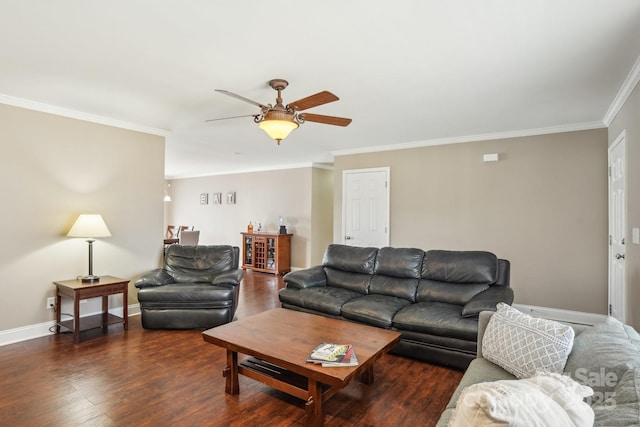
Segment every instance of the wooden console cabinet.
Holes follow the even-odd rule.
[[[248,233],[243,232],[242,253],[243,259],[242,268],[279,275],[287,273],[291,270],[291,238],[292,234],[276,234],[257,232]]]

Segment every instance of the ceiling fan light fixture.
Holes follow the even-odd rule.
[[[295,129],[299,126],[296,122],[292,121],[284,120],[264,120],[259,123],[259,127],[267,133],[270,137],[278,142],[278,144],[289,135],[291,131]]]
[[[289,104],[283,105],[282,92],[288,85],[288,81],[281,79],[273,79],[268,82],[269,86],[278,92],[275,105],[269,104],[265,105],[226,90],[215,89],[220,93],[260,107],[260,113],[251,115],[255,123],[279,144],[284,139],[301,124],[307,121],[344,127],[351,123],[352,119],[316,114],[300,113],[305,110],[339,100],[337,96],[326,90],[297,100]],[[210,119],[209,122],[223,119]],[[244,116],[235,116],[228,118],[246,117]]]
[[[277,141],[279,146],[281,140],[285,139],[289,135],[291,131],[299,127],[299,124],[294,120],[295,115],[286,111],[274,110],[270,110],[266,115],[263,120],[259,122],[259,127],[263,130],[273,139]]]

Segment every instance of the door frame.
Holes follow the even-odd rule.
[[[386,244],[383,246],[389,246],[390,242],[390,167],[378,167],[376,168],[352,169],[342,171],[342,198],[341,231],[340,242],[343,244],[347,244],[345,239],[346,231],[346,214],[347,216],[346,207],[347,196],[346,185],[346,178],[348,174],[379,172],[384,172],[386,176],[386,190],[385,194],[386,200],[386,222],[385,226],[386,232]]]
[[[608,149],[607,167],[608,167],[608,228],[608,289],[607,314],[612,315],[612,293],[614,290],[612,284],[613,266],[614,260],[612,240],[613,219],[612,217],[611,166],[611,161],[612,153],[619,144],[624,144],[623,170],[624,180],[624,199],[623,214],[625,219],[623,234],[624,232],[625,247],[627,243],[627,225],[626,221],[627,213],[626,209],[628,200],[627,169],[626,130],[622,130]],[[627,270],[625,265],[622,277],[622,283],[617,291],[623,296],[622,307],[617,307],[620,319],[623,323],[626,318],[626,314]]]

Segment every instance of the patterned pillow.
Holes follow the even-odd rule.
[[[571,327],[554,321],[533,317],[523,313],[503,303],[499,303],[487,326],[482,343],[482,352],[484,357],[519,378],[528,378],[539,372],[562,373],[573,344],[575,332]]]

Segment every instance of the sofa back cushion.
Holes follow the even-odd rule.
[[[498,269],[498,260],[494,253],[482,251],[458,251],[430,250],[425,253],[422,271],[422,278],[443,282],[478,284],[484,284],[489,285],[496,282]]]
[[[371,276],[374,272],[375,262],[378,250],[377,248],[369,247],[358,247],[336,244],[331,244],[325,251],[322,264],[326,275],[326,282],[327,286],[339,287],[352,290],[366,295],[370,284]]]
[[[374,268],[378,249],[371,247],[358,247],[336,244],[330,244],[325,252],[323,259],[323,266],[347,272],[360,273],[370,275],[374,273]]]
[[[498,259],[493,253],[481,251],[455,251],[431,250],[426,252],[422,268],[422,279],[418,285],[416,300],[420,302],[432,301],[437,302],[442,302],[459,305],[464,305],[477,294],[485,290],[491,285],[495,283],[498,277]]]
[[[483,284],[466,284],[441,282],[423,279],[419,283],[417,288],[416,297],[416,302],[441,302],[463,306],[469,302],[475,295],[489,288],[489,285]]]
[[[174,278],[176,282],[212,282],[215,277],[221,273],[237,269],[239,261],[239,248],[228,245],[194,246],[171,245],[167,248],[165,256],[164,265],[165,270]]]
[[[358,292],[367,295],[372,275],[367,274],[356,273],[337,269],[329,267],[324,267],[324,271],[326,276],[326,285],[329,286],[347,289]]]
[[[424,251],[420,249],[410,248],[397,248],[385,247],[378,250],[378,252],[375,263],[375,274],[372,278],[369,293],[374,294],[379,294],[398,297],[414,302],[418,282],[421,274]]]
[[[377,294],[395,297],[402,298],[411,302],[416,302],[416,290],[418,285],[419,279],[411,279],[377,275],[371,276],[371,283],[369,289],[369,294]]]
[[[424,255],[424,251],[420,249],[410,248],[400,248],[384,247],[379,249],[375,261],[375,274],[403,278],[413,278],[417,279],[421,277],[422,266]]]

